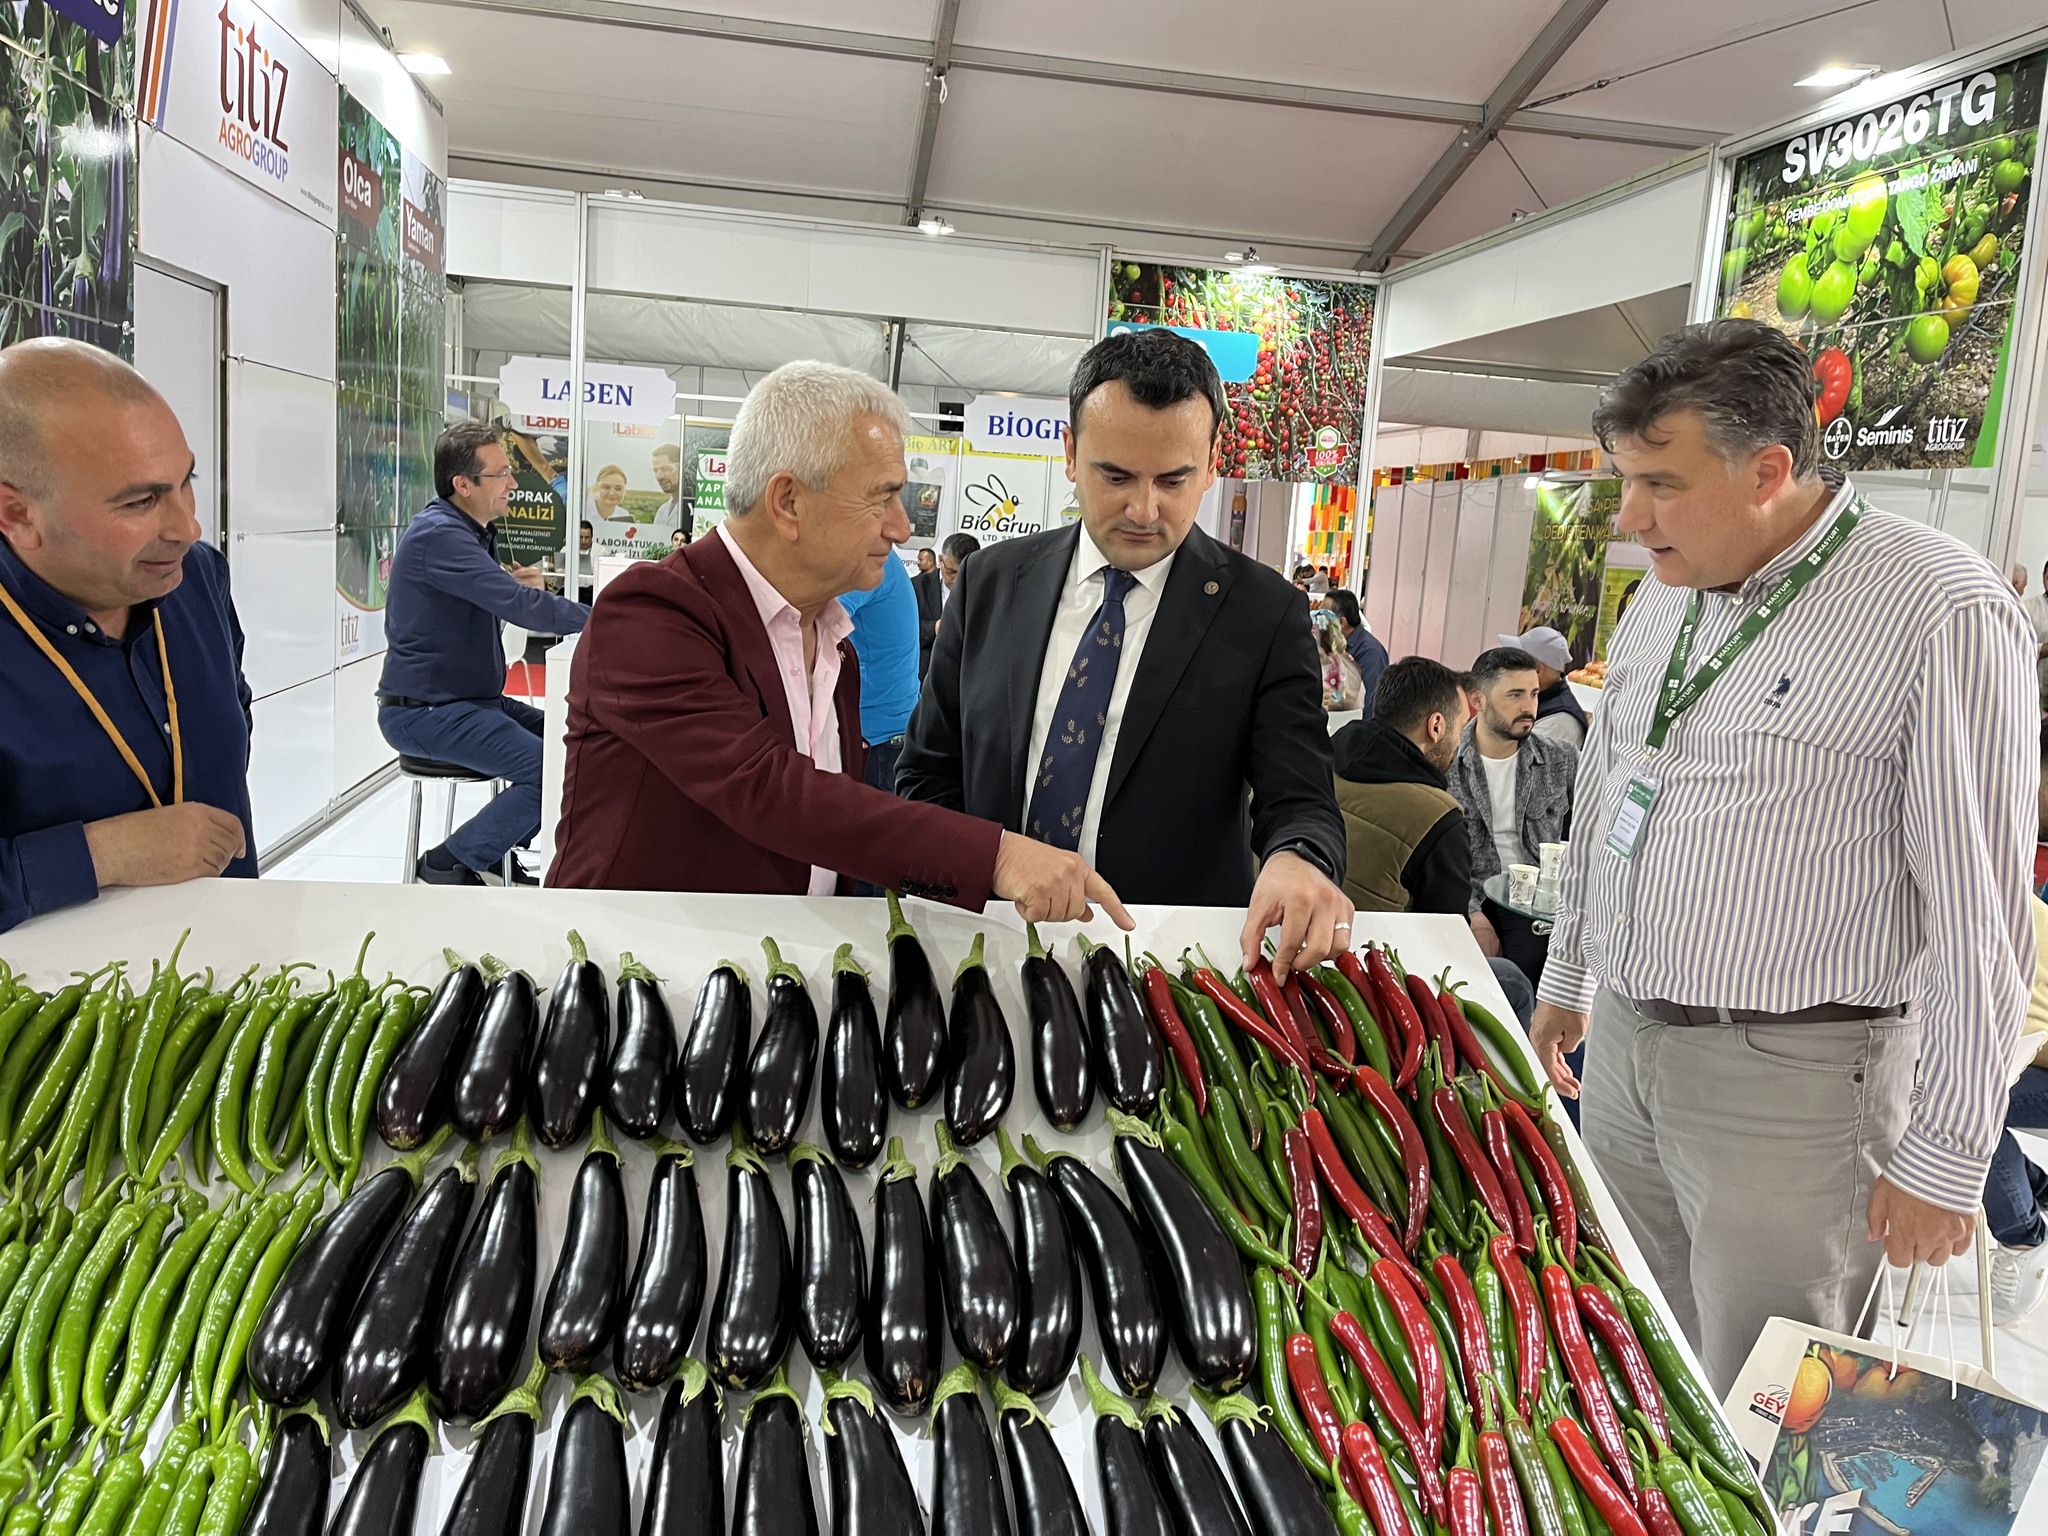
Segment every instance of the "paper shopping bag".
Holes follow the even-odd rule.
[[[2048,1442],[2048,1414],[2016,1396],[1980,1368],[1775,1317],[1767,1322],[1723,1406],[1738,1439],[1760,1469],[1760,1482],[1786,1536],[2001,1536],[2021,1530],[2017,1519]],[[2033,1533],[2047,1529],[2036,1508]]]

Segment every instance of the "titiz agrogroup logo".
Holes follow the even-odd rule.
[[[1968,430],[1969,417],[1930,417],[1927,423],[1926,451],[1930,453],[1954,453],[1966,451],[1969,446]]]
[[[218,138],[223,147],[280,182],[289,174],[288,147],[282,136],[290,68],[258,41],[255,19],[245,28],[237,25],[230,12],[231,0],[225,0],[220,11],[219,98],[222,115]]]

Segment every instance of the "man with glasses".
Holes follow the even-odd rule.
[[[445,429],[434,447],[437,497],[413,518],[392,558],[385,621],[387,649],[379,692],[379,726],[387,742],[400,753],[452,764],[510,785],[438,847],[419,855],[416,878],[432,884],[482,885],[481,871],[498,867],[510,849],[531,839],[541,825],[542,713],[504,695],[503,623],[561,636],[581,632],[589,608],[546,592],[539,568],[500,564],[493,524],[507,512],[515,477],[495,427],[471,421]],[[514,864],[514,879],[531,883]]]

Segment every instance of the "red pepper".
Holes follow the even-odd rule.
[[[1408,1212],[1402,1247],[1412,1252],[1425,1224],[1429,1199],[1431,1173],[1427,1149],[1423,1136],[1392,1086],[1371,1064],[1362,1064],[1353,1070],[1352,1081],[1391,1129],[1400,1146],[1408,1200]]]
[[[1284,1033],[1247,1005],[1213,969],[1201,966],[1193,971],[1194,984],[1213,1001],[1226,1019],[1306,1076],[1310,1069],[1309,1062],[1289,1033]]]
[[[1357,953],[1349,950],[1338,953],[1334,963],[1359,995],[1386,1045],[1390,1061],[1398,1061],[1404,1056],[1405,1044],[1396,1021],[1391,1019],[1383,1001],[1377,999],[1378,990]]]
[[[1505,1097],[1514,1098],[1518,1096],[1480,1043],[1465,1014],[1461,1003],[1450,990],[1439,986],[1436,992],[1441,1017],[1461,1056],[1486,1076]]]
[[[1424,978],[1410,972],[1405,978],[1405,987],[1411,1003],[1423,1024],[1426,1038],[1437,1045],[1442,1069],[1447,1078],[1456,1074],[1459,1070],[1455,1044],[1448,1033],[1433,993]]]
[[[1551,1438],[1558,1447],[1574,1480],[1615,1536],[1650,1536],[1631,1499],[1607,1473],[1593,1447],[1577,1423],[1569,1417],[1560,1415],[1550,1423]]]
[[[1314,1341],[1305,1333],[1294,1333],[1286,1340],[1286,1361],[1288,1377],[1303,1418],[1325,1459],[1335,1458],[1340,1453],[1342,1426],[1333,1404],[1316,1356]]]
[[[1569,1181],[1555,1153],[1524,1106],[1512,1097],[1506,1097],[1500,1110],[1511,1134],[1531,1164],[1548,1206],[1553,1229],[1557,1235],[1566,1267],[1575,1270],[1579,1227],[1577,1208]]]
[[[1371,1266],[1370,1276],[1387,1301],[1401,1327],[1415,1369],[1418,1386],[1420,1423],[1433,1448],[1442,1445],[1447,1393],[1444,1361],[1434,1328],[1421,1297],[1420,1285],[1411,1281],[1410,1274],[1384,1258]]]
[[[1340,1209],[1356,1223],[1369,1246],[1411,1275],[1416,1274],[1400,1249],[1397,1238],[1385,1218],[1372,1203],[1345,1162],[1321,1112],[1309,1107],[1300,1116],[1299,1127],[1307,1136],[1323,1181]]]
[[[1678,1521],[1666,1495],[1660,1489],[1644,1486],[1638,1490],[1638,1508],[1648,1536],[1686,1536],[1685,1531]]]
[[[1261,955],[1245,972],[1258,1007],[1278,1032],[1293,1042],[1300,1059],[1307,1060],[1311,1055],[1310,1042],[1297,1030],[1291,1009],[1282,986],[1273,972],[1269,961]]]
[[[1443,1294],[1455,1328],[1468,1401],[1479,1401],[1483,1378],[1500,1376],[1476,1294],[1470,1280],[1455,1255],[1446,1252],[1437,1255],[1430,1265]]]
[[[1507,1200],[1515,1246],[1525,1256],[1533,1256],[1535,1251],[1533,1216],[1526,1192],[1515,1167],[1513,1151],[1503,1116],[1499,1110],[1486,1110],[1480,1116],[1485,1150]]]
[[[1380,1536],[1416,1536],[1383,1454],[1370,1428],[1362,1423],[1354,1423],[1345,1427],[1341,1437],[1345,1463],[1355,1474],[1363,1492],[1360,1502],[1364,1504]]]
[[[1529,1536],[1528,1520],[1516,1479],[1506,1438],[1498,1429],[1488,1427],[1478,1435],[1478,1457],[1487,1502],[1498,1536]],[[1492,1423],[1490,1409],[1487,1422]]]
[[[1394,975],[1382,951],[1375,946],[1367,951],[1366,968],[1375,992],[1403,1035],[1402,1063],[1395,1080],[1396,1088],[1406,1089],[1420,1068],[1425,1040],[1423,1025],[1406,993]]]
[[[1301,987],[1298,973],[1291,972],[1281,986],[1281,991],[1288,1008],[1288,1016],[1295,1034],[1306,1044],[1324,1043],[1316,1029]]]
[[[1579,1311],[1615,1357],[1640,1410],[1650,1419],[1660,1440],[1669,1442],[1669,1427],[1663,1395],[1644,1348],[1619,1304],[1606,1292],[1593,1285],[1580,1282],[1574,1289]]]
[[[1450,1536],[1486,1536],[1486,1526],[1483,1485],[1477,1473],[1470,1468],[1461,1465],[1452,1467],[1447,1474],[1446,1490]]]
[[[1495,1235],[1488,1243],[1488,1254],[1503,1285],[1514,1327],[1516,1351],[1516,1402],[1524,1416],[1532,1418],[1548,1346],[1542,1312],[1527,1272],[1514,1249],[1512,1239],[1504,1233]]]
[[[1474,1136],[1453,1087],[1438,1087],[1430,1096],[1430,1113],[1449,1142],[1457,1162],[1471,1182],[1488,1216],[1502,1232],[1513,1232],[1513,1221],[1505,1193]]]
[[[1332,1050],[1337,1057],[1349,1064],[1357,1060],[1357,1046],[1355,1030],[1341,1003],[1327,987],[1313,975],[1300,972],[1299,981],[1302,989],[1321,1015],[1327,1028]]]
[[[1289,1179],[1294,1231],[1292,1258],[1296,1273],[1305,1278],[1312,1277],[1321,1253],[1324,1221],[1314,1155],[1307,1136],[1298,1126],[1288,1126],[1283,1137],[1283,1152]]]
[[[1445,1492],[1437,1469],[1441,1458],[1440,1439],[1432,1440],[1415,1418],[1392,1370],[1359,1323],[1349,1312],[1339,1311],[1331,1318],[1330,1333],[1358,1367],[1371,1394],[1410,1453],[1426,1505],[1440,1523],[1446,1518]]]
[[[1143,972],[1143,985],[1149,1011],[1157,1031],[1167,1044],[1194,1099],[1198,1114],[1207,1115],[1208,1090],[1198,1051],[1174,1001],[1170,979],[1162,966],[1150,965]]]
[[[1539,1279],[1553,1334],[1569,1378],[1578,1395],[1580,1410],[1621,1485],[1633,1496],[1637,1485],[1619,1415],[1594,1359],[1577,1308],[1571,1275],[1557,1262],[1545,1262]],[[1545,1259],[1551,1258],[1545,1243]]]

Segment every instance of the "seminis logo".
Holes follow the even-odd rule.
[[[245,26],[236,22],[233,0],[224,0],[217,17],[220,25],[218,83],[220,111],[219,141],[226,149],[275,179],[284,180],[289,171],[288,146],[283,137],[285,104],[290,78],[289,66],[271,53],[258,36],[258,21],[268,22],[257,10]]]

